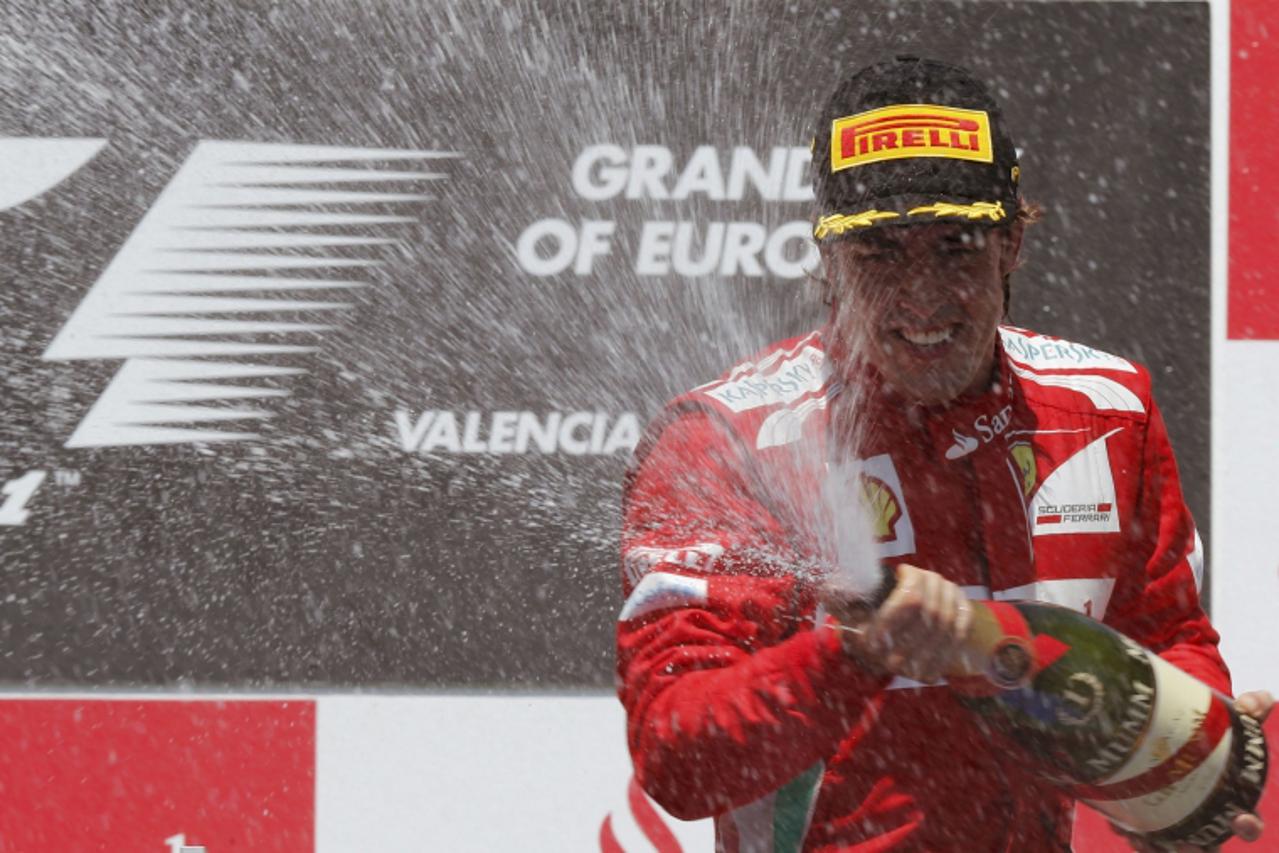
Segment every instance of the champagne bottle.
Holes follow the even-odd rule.
[[[1030,751],[1043,774],[1120,825],[1160,843],[1217,844],[1231,835],[1232,817],[1255,809],[1265,781],[1269,757],[1263,733],[1257,721],[1236,711],[1231,700],[1121,634],[1078,612],[1048,603],[973,601],[974,619],[969,637],[946,680],[965,702]]]

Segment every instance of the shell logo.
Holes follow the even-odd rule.
[[[893,491],[883,480],[863,473],[861,477],[861,501],[866,510],[876,542],[887,542],[896,538],[896,524],[902,516],[901,508]]]

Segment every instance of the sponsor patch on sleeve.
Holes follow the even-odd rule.
[[[722,544],[711,542],[704,542],[669,548],[659,547],[637,546],[626,551],[624,557],[625,572],[632,583],[637,583],[651,570],[659,565],[666,564],[699,571],[711,571],[725,550]]]
[[[790,403],[804,395],[819,390],[827,378],[824,353],[812,346],[806,346],[798,353],[766,372],[749,372],[701,392],[716,400],[734,412],[740,412],[765,406]]]
[[[1015,362],[1039,370],[1083,368],[1096,368],[1135,373],[1136,369],[1130,361],[1085,345],[1000,327],[1000,335],[1005,352]]]

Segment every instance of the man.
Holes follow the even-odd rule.
[[[938,681],[968,628],[968,596],[1047,600],[1074,607],[1108,623],[1215,688],[1229,691],[1229,677],[1198,599],[1202,553],[1146,370],[1119,357],[1001,325],[1028,215],[1019,193],[1017,155],[998,108],[982,85],[961,69],[909,56],[858,71],[837,89],[822,114],[814,142],[815,234],[822,256],[831,317],[822,330],[775,346],[671,403],[642,440],[626,482],[623,551],[626,600],[618,626],[618,674],[637,777],[647,792],[678,818],[715,817],[720,850],[894,850],[1030,851],[1070,849],[1071,802],[1028,769]],[[869,586],[847,575],[880,562],[895,566],[896,589],[868,620],[858,605]],[[1262,694],[1239,699],[1243,709],[1262,717],[1273,700]],[[1256,838],[1261,822],[1249,814],[1234,821],[1241,837]],[[868,511],[869,534],[846,535]],[[859,559],[856,541],[874,542]]]

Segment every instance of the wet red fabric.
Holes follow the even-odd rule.
[[[1084,348],[1080,367],[1051,363],[1021,345],[1014,360],[1001,344],[998,373],[989,391],[934,410],[902,405],[880,394],[843,390],[826,362],[820,333],[777,344],[715,382],[675,399],[648,429],[625,483],[623,562],[626,605],[617,629],[619,695],[628,713],[628,739],[638,778],[644,789],[677,818],[716,817],[720,848],[750,850],[762,799],[819,761],[825,767],[802,847],[809,851],[1068,850],[1071,802],[1033,773],[1024,755],[987,728],[944,687],[914,686],[868,676],[842,654],[836,633],[816,617],[816,582],[835,556],[817,533],[833,519],[813,511],[832,460],[862,459],[887,562],[906,561],[938,572],[980,596],[1039,598],[1069,605],[1098,617],[1217,689],[1229,692],[1229,678],[1197,595],[1195,526],[1183,499],[1171,448],[1144,369]],[[1005,342],[1028,341],[1032,333],[1005,329]],[[852,411],[867,428],[851,436]]]

